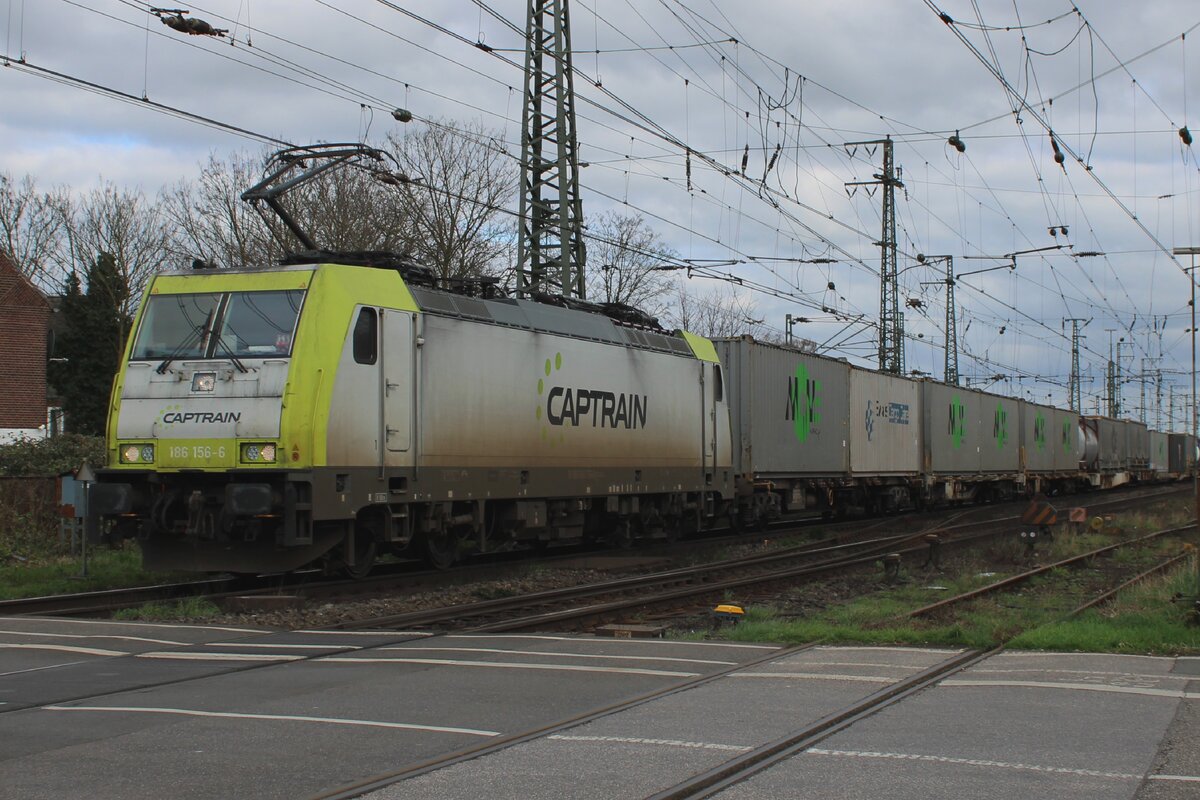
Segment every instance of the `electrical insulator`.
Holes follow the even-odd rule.
[[[413,118],[411,111],[405,109],[397,108],[392,113],[393,118],[398,121],[404,123],[410,122]]]
[[[955,133],[948,138],[948,144],[954,147],[957,151],[961,153],[965,152],[966,147],[959,135],[957,129]]]
[[[1050,138],[1054,154],[1054,159],[1057,164],[1062,165],[1065,163],[1065,157],[1060,148],[1052,132],[1050,132]]]
[[[1188,127],[1185,125],[1179,129],[1179,135],[1184,144],[1188,146],[1192,146],[1193,139]]]

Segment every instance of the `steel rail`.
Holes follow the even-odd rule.
[[[1003,647],[996,647],[985,651],[973,650],[960,654],[886,687],[849,707],[729,760],[709,770],[698,774],[667,789],[648,796],[645,800],[679,800],[710,797],[743,780],[803,751],[871,715],[933,685],[947,676],[964,670],[1000,651]]]
[[[814,647],[815,642],[789,647],[783,647],[758,657],[723,668],[711,673],[687,679],[623,700],[580,713],[528,730],[512,734],[458,750],[442,756],[436,756],[403,768],[374,776],[311,797],[307,800],[348,800],[401,781],[506,749],[513,746],[580,725],[716,681],[738,671],[794,655]]]
[[[1133,577],[1119,585],[1090,600],[1069,613],[1066,618],[1072,618],[1091,608],[1105,604],[1114,598],[1122,591],[1129,587],[1157,574],[1164,572],[1189,557],[1190,553],[1185,552],[1172,557],[1149,569]]]
[[[97,614],[154,601],[194,597],[217,600],[238,596],[253,596],[289,591],[305,597],[337,597],[343,594],[361,594],[389,589],[407,583],[407,589],[415,583],[443,584],[446,580],[478,580],[472,575],[485,575],[525,563],[514,560],[463,565],[451,570],[413,569],[413,563],[392,564],[389,573],[355,580],[335,579],[312,581],[309,573],[292,573],[280,576],[206,578],[196,581],[5,600],[0,601],[0,615],[78,615]],[[947,519],[934,522],[914,533],[847,542],[843,540],[844,533],[836,533],[819,540],[772,552],[782,554],[816,553],[891,541],[896,544],[928,535],[1005,523],[1020,519],[1015,515],[952,525],[946,524],[983,508],[976,507],[954,513]],[[781,536],[796,533],[823,522],[826,527],[836,529],[862,526],[863,520],[834,522],[814,518],[799,520],[783,520],[772,524],[771,536]],[[1090,505],[1094,507],[1157,498],[1180,491],[1177,487],[1154,487],[1151,491],[1102,500]],[[747,541],[747,533],[694,540],[668,548],[672,550]],[[538,559],[543,565],[609,550],[558,554]],[[865,530],[891,523],[922,518],[915,512],[868,523]],[[746,566],[773,559],[772,553],[744,557]],[[654,542],[637,552],[662,550],[664,543]],[[213,586],[227,587],[222,591],[210,591]],[[496,553],[503,558],[509,553]]]
[[[329,627],[337,629],[360,629],[376,627],[409,627],[430,626],[511,613],[546,604],[558,606],[554,611],[530,614],[497,622],[463,626],[469,630],[494,632],[520,630],[620,612],[753,585],[814,576],[875,562],[882,555],[898,551],[901,555],[925,552],[926,546],[897,547],[907,542],[919,540],[931,534],[927,530],[816,548],[807,545],[734,559],[572,587],[434,609],[429,609],[344,622]],[[1019,518],[1015,516],[936,528],[935,532],[976,531],[941,541],[942,546],[954,546],[1002,534],[1008,530],[1006,525]],[[715,580],[714,576],[737,570],[759,568],[825,553],[842,552],[858,548],[858,552],[842,557],[762,572],[754,575]],[[560,607],[564,603],[594,597],[689,583],[651,595],[628,596],[612,601],[568,608]],[[1137,499],[1155,499],[1171,491]],[[1128,497],[1108,502],[1130,502]]]
[[[913,618],[925,615],[933,611],[982,596],[1017,584],[1054,569],[1069,565],[1131,545],[1135,545],[1162,537],[1181,533],[1196,529],[1196,524],[1192,523],[1187,525],[1159,531],[1132,539],[1126,540],[1102,547],[1018,574],[911,611],[908,616]]]

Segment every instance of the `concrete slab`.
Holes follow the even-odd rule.
[[[1174,659],[1079,654],[1003,653],[861,721],[802,754],[721,793],[722,800],[808,796],[913,798],[1131,798],[1154,761],[1156,749],[1187,689],[1180,677],[1171,675]]]
[[[793,730],[799,729],[884,687],[952,656],[955,651],[888,650],[831,647],[816,648],[763,664],[555,734],[549,737],[398,783],[369,796],[376,800],[397,800],[404,798],[462,798],[487,786],[487,796],[497,798],[599,798],[644,797]],[[580,776],[595,774],[598,779],[587,784]],[[888,664],[889,657],[906,663]]]
[[[720,800],[773,800],[777,798],[837,798],[841,800],[941,800],[994,800],[1001,798],[1072,800],[1128,800],[1138,781],[1138,776],[1110,777],[1077,772],[1053,773],[1045,765],[1001,762],[991,765],[968,764],[950,761],[919,761],[912,759],[875,758],[870,755],[844,756],[806,753],[731,787],[715,796]]]
[[[1200,700],[1186,700],[1179,704],[1177,713],[1159,744],[1157,753],[1149,775],[1136,792],[1136,800],[1194,800],[1200,796]],[[1189,667],[1200,664],[1200,659],[1178,659],[1174,672],[1179,672],[1179,661]],[[1200,681],[1193,681],[1188,688],[1200,692]]]
[[[226,671],[194,680],[73,703],[51,703],[0,716],[0,784],[22,797],[59,797],[88,784],[96,797],[224,796],[299,797],[489,740],[499,734],[524,731],[680,681],[681,676],[718,670],[776,648],[658,642],[655,648],[638,641],[545,636],[421,637],[402,642],[383,638],[384,646],[343,651],[332,659],[304,650],[305,660],[274,664],[250,671]],[[296,632],[225,643],[209,641],[196,646],[207,652],[246,652],[259,643],[267,653],[324,641],[380,644],[379,637],[348,637]],[[126,677],[135,664],[198,669],[203,662],[156,661],[143,655],[109,660]],[[133,770],[140,778],[134,783],[124,777]]]

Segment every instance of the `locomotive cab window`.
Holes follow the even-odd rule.
[[[263,291],[191,294],[162,294],[151,297],[147,303],[131,355],[132,360],[195,358],[244,358],[289,356],[291,352],[297,322],[305,294],[304,290]]]
[[[353,352],[354,360],[360,364],[375,364],[377,359],[377,329],[378,325],[376,309],[371,308],[361,308],[353,332]]]

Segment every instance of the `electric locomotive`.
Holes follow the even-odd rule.
[[[459,293],[440,290],[427,269],[393,256],[374,254],[341,258],[309,253],[273,269],[161,273],[149,284],[112,391],[108,436],[109,463],[91,497],[93,513],[115,521],[116,533],[140,537],[147,567],[196,571],[272,572],[293,570],[320,560],[361,576],[383,550],[418,552],[436,565],[447,566],[464,553],[585,539],[624,542],[640,536],[674,537],[727,516],[732,492],[729,417],[720,367],[711,341],[683,332],[669,333],[631,310],[544,297],[545,302],[501,297],[492,282],[466,283]]]

